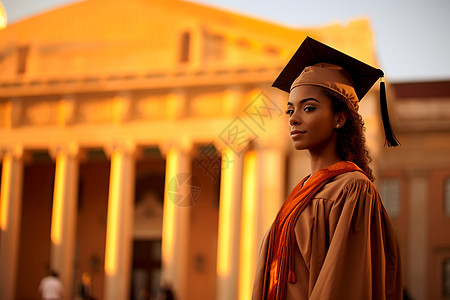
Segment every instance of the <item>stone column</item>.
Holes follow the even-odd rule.
[[[413,299],[420,300],[425,300],[427,295],[426,291],[427,273],[427,243],[428,239],[427,232],[427,218],[428,212],[427,208],[428,186],[427,172],[423,170],[415,170],[410,173],[409,186],[408,222],[408,256],[407,260],[408,268],[407,289]]]
[[[78,150],[77,146],[72,148],[58,149],[53,153],[56,159],[56,165],[51,228],[51,268],[58,272],[62,281],[66,295],[71,295],[73,290],[74,252],[74,248],[76,229],[77,203],[78,195],[78,162],[77,158]]]
[[[239,288],[239,295],[238,299],[242,300],[251,298],[252,291],[257,260],[262,240],[272,224],[284,199],[284,188],[285,174],[284,152],[279,148],[260,143],[260,146],[253,150],[249,151],[244,158],[244,169],[242,195],[241,236],[240,257]]]
[[[108,206],[106,242],[105,265],[105,279],[104,300],[120,300],[129,298],[130,290],[130,282],[132,250],[132,237],[135,173],[134,146],[115,146],[106,150],[111,158],[111,167]]]
[[[22,149],[6,153],[3,158],[0,200],[0,226],[1,230],[0,241],[0,299],[14,299],[14,295],[16,286],[16,282],[18,257],[21,213],[22,199],[23,169]]]
[[[274,146],[270,146],[266,143],[266,145],[261,147],[258,158],[258,165],[260,169],[258,173],[258,188],[260,192],[260,195],[256,209],[259,210],[260,219],[258,223],[258,230],[257,243],[258,249],[266,233],[272,224],[281,206],[285,199],[285,154],[282,149]]]
[[[190,223],[190,208],[195,201],[195,193],[197,189],[202,187],[191,186],[192,182],[190,144],[184,145],[172,145],[162,151],[166,154],[166,172],[163,217],[162,240],[162,263],[161,284],[170,285],[174,291],[178,300],[183,300],[187,299],[188,265],[188,258]]]
[[[258,222],[259,217],[258,200],[260,195],[258,188],[258,154],[254,149],[245,154],[244,159],[243,173],[242,192],[241,232],[240,243],[240,247],[239,286],[239,291],[238,300],[251,299],[252,288],[258,253],[258,248],[257,244],[258,236]]]
[[[217,289],[216,294],[217,300],[233,300],[238,299],[239,267],[239,253],[241,220],[242,178],[242,159],[230,147],[225,147],[222,153],[222,168],[220,192],[219,222],[218,237],[217,270]]]

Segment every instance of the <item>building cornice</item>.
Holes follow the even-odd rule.
[[[253,84],[270,83],[278,74],[283,65],[269,67],[243,67],[232,69],[201,69],[193,71],[189,71],[181,70],[173,72],[156,72],[144,74],[131,73],[127,74],[115,74],[59,78],[45,78],[8,80],[0,81],[0,99],[5,98],[12,98],[32,96],[55,95],[66,95],[68,94],[110,92],[129,90],[137,90],[168,89],[184,87],[209,86],[217,86],[237,84]]]

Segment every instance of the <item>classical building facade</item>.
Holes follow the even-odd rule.
[[[284,114],[287,96],[269,86],[305,36],[309,35],[376,66],[372,31],[367,20],[356,20],[348,24],[306,29],[289,28],[229,12],[181,1],[90,0],[63,7],[13,24],[0,31],[0,149],[1,160],[0,253],[0,299],[39,299],[38,284],[48,268],[57,269],[68,295],[76,293],[82,273],[89,272],[93,278],[94,295],[100,299],[144,299],[154,297],[160,285],[170,285],[180,299],[249,299],[259,244],[287,193],[310,170],[306,153],[293,151],[287,133],[287,119]],[[402,148],[393,152],[383,148],[378,122],[377,90],[376,86],[360,105],[368,129],[366,134],[380,181],[388,193],[399,179],[401,184],[401,207],[409,207],[393,218],[403,249],[407,287],[417,300],[435,289],[430,264],[448,258],[448,239],[435,244],[438,250],[421,243],[424,238],[442,239],[433,228],[420,226],[415,220],[431,210],[422,210],[427,204],[428,175],[444,178],[450,164],[442,151],[428,158],[445,171],[423,174],[405,159],[416,159],[407,148],[409,141],[422,145],[403,120],[399,122]],[[438,131],[436,126],[423,133],[423,138],[448,134],[448,128]],[[408,114],[402,116],[404,101],[393,107],[395,116],[409,118]],[[416,198],[411,206],[409,196]],[[427,283],[417,281],[429,277]],[[436,143],[434,150],[443,149]]]
[[[392,84],[390,89],[393,97],[392,109],[395,116],[394,123],[402,146],[395,149],[383,149],[375,163],[379,171],[380,177],[378,185],[386,207],[397,232],[402,251],[404,278],[409,295],[414,299],[448,299],[450,294],[450,159],[450,80],[443,81],[402,83]]]

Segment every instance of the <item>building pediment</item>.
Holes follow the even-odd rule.
[[[192,3],[175,0],[166,1],[116,0],[92,0],[83,1],[41,14],[11,25],[0,33],[0,66],[2,70],[0,80],[9,83],[16,81],[50,81],[129,76],[146,76],[150,74],[197,73],[201,70],[240,70],[244,64],[249,69],[268,68],[278,71],[294,51],[306,35],[312,35],[369,63],[373,63],[374,59],[371,30],[368,21],[364,20],[355,21],[346,26],[336,24],[320,28],[310,29],[295,29],[234,13]]]

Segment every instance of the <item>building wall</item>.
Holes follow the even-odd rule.
[[[450,166],[438,168],[430,172],[429,181],[429,185],[430,187],[428,207],[427,208],[429,212],[428,216],[429,220],[429,235],[427,240],[428,250],[428,258],[427,262],[428,266],[428,274],[430,274],[427,281],[428,291],[428,297],[431,299],[445,299],[442,294],[443,290],[444,269],[443,266],[444,260],[450,258],[450,216],[444,214],[444,183],[446,179],[450,177]]]

